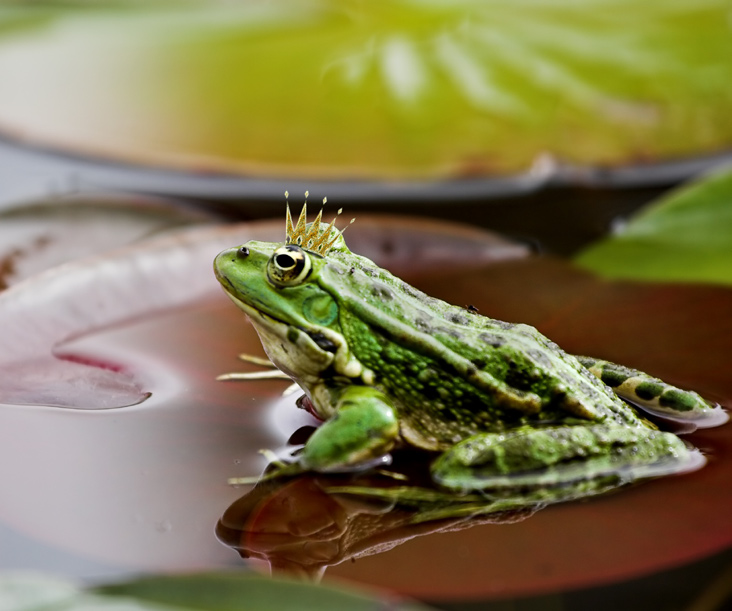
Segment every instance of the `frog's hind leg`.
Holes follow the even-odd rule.
[[[458,443],[434,461],[431,468],[433,478],[442,487],[458,491],[479,491],[502,498],[517,496],[537,502],[554,502],[598,493],[639,478],[656,476],[698,468],[705,462],[698,450],[690,449],[675,435],[643,426],[631,427],[600,425],[589,426],[563,426],[540,428],[524,428],[502,433],[479,434]]]
[[[686,421],[693,421],[698,427],[708,427],[720,425],[727,420],[727,415],[718,405],[708,402],[695,392],[678,388],[643,372],[603,360],[578,356],[579,361],[592,373],[613,389],[620,397],[653,414]]]

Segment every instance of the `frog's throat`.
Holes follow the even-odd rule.
[[[228,293],[230,298],[249,318],[259,335],[265,350],[271,361],[300,385],[307,389],[311,388],[322,381],[322,373],[331,366],[336,374],[367,385],[373,385],[374,373],[362,365],[351,352],[345,339],[341,334],[329,328],[321,327],[306,329],[296,327],[271,316]],[[324,349],[312,337],[317,336],[323,344],[328,344],[328,350]]]

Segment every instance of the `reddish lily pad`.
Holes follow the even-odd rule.
[[[0,290],[18,282],[41,271],[69,261],[92,256],[178,228],[211,223],[215,217],[199,211],[174,205],[168,201],[139,196],[86,195],[31,202],[5,209],[0,214]]]
[[[134,405],[148,395],[133,378],[144,379],[143,368],[106,355],[67,354],[62,345],[65,341],[130,319],[178,307],[221,291],[211,271],[213,258],[220,250],[250,239],[275,240],[284,239],[284,223],[278,220],[224,227],[193,226],[173,232],[174,226],[204,219],[150,206],[120,205],[90,210],[78,201],[67,206],[22,208],[7,214],[7,225],[44,239],[43,246],[17,248],[11,244],[5,254],[11,270],[46,269],[5,292],[0,298],[0,319],[5,330],[0,340],[0,402],[97,409]],[[416,273],[435,273],[459,264],[471,269],[487,262],[527,256],[528,248],[484,231],[463,226],[401,217],[363,216],[348,235],[352,248],[397,271],[408,269]],[[98,236],[96,240],[79,240],[79,232],[101,224],[113,228],[112,237]],[[55,265],[68,259],[68,245],[82,241],[78,251],[95,255],[71,261],[59,273]],[[162,228],[169,229],[158,237],[116,249],[141,233],[154,233]],[[15,274],[8,274],[7,283],[15,279]]]
[[[11,381],[19,393],[2,396],[0,408],[0,477],[7,487],[0,520],[29,539],[21,541],[24,548],[42,545],[71,554],[71,560],[53,566],[61,575],[77,569],[79,557],[117,572],[164,571],[227,566],[233,554],[214,539],[212,528],[239,492],[226,484],[227,478],[240,472],[255,475],[264,465],[258,449],[280,447],[304,420],[312,424],[312,418],[293,408],[292,397],[278,402],[283,384],[266,382],[247,388],[215,381],[216,375],[241,366],[234,356],[240,351],[261,351],[255,331],[224,296],[212,273],[211,264],[216,252],[249,239],[282,239],[285,223],[278,221],[209,228],[188,228],[37,274],[0,294],[0,315],[5,331],[0,339],[0,392],[6,392]],[[394,269],[447,269],[447,261],[475,268],[497,258],[525,256],[526,249],[476,229],[405,218],[363,218],[348,231],[351,246]],[[149,397],[134,407],[91,412],[72,408],[122,407],[110,400],[110,387],[98,383],[100,373],[118,378]],[[56,385],[65,401],[48,402],[45,394]],[[58,378],[58,363],[74,368],[70,375]],[[33,561],[46,567],[44,546]],[[0,557],[13,569],[15,553]],[[48,499],[53,499],[53,512],[47,511]]]
[[[0,519],[35,542],[124,571],[167,571],[232,565],[235,554],[213,539],[212,528],[243,492],[226,486],[227,477],[256,474],[264,463],[257,450],[283,446],[299,426],[315,424],[309,415],[295,408],[293,398],[280,398],[281,383],[220,383],[214,376],[237,367],[236,353],[260,351],[256,335],[241,313],[214,288],[209,301],[185,301],[185,292],[205,299],[202,267],[187,266],[224,238],[235,244],[244,240],[245,226],[199,235],[201,241],[157,242],[159,249],[134,252],[136,264],[111,269],[153,273],[170,270],[169,284],[131,283],[138,318],[105,330],[77,327],[77,338],[55,337],[46,347],[62,342],[62,354],[97,359],[103,356],[129,364],[152,396],[138,407],[94,413],[24,406],[0,408],[0,430],[6,435],[0,447],[0,478],[6,484]],[[708,454],[709,463],[698,472],[656,480],[589,501],[550,507],[516,524],[476,524],[470,528],[427,536],[413,530],[387,551],[329,567],[325,574],[385,587],[423,599],[460,600],[520,596],[617,581],[690,562],[732,545],[730,472],[731,425],[692,433],[685,438]],[[484,264],[437,274],[410,276],[409,265],[399,273],[428,292],[497,318],[533,323],[569,351],[586,353],[637,366],[732,406],[732,383],[727,372],[732,343],[732,290],[720,287],[647,285],[603,281],[559,261],[541,260]],[[93,303],[82,296],[77,303],[94,311]],[[109,269],[110,259],[103,258],[98,269]],[[382,539],[388,548],[396,537]],[[302,510],[309,520],[318,515]],[[261,515],[258,524],[271,524]]]

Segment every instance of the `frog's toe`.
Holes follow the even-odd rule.
[[[552,427],[541,429],[522,429],[502,434],[482,434],[465,440],[443,454],[432,464],[432,476],[440,486],[455,490],[480,490],[493,494],[504,495],[527,490],[542,491],[537,497],[545,501],[558,500],[571,493],[570,488],[589,494],[638,479],[699,468],[705,461],[699,451],[691,450],[675,435],[642,427],[597,426]]]
[[[696,392],[679,388],[651,376],[641,371],[613,363],[608,361],[578,356],[581,363],[592,373],[613,389],[617,395],[647,412],[663,418],[694,423],[697,428],[709,428],[724,424],[728,419],[728,414],[717,404],[707,401]]]
[[[694,429],[699,428],[713,428],[726,423],[729,419],[728,413],[718,404],[707,401],[695,392],[678,389],[674,387],[669,387],[658,397],[647,398],[637,396],[643,393],[643,386],[639,385],[640,390],[635,389],[635,394],[620,395],[625,399],[650,414],[665,419],[692,424]]]

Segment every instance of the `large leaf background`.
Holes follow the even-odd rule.
[[[0,9],[0,128],[12,136],[80,152],[197,171],[214,169],[257,174],[322,177],[419,178],[501,175],[527,171],[539,158],[586,166],[604,166],[674,159],[728,150],[732,139],[728,110],[732,101],[732,39],[729,35],[727,3],[723,0],[630,1],[460,0],[374,2],[313,0],[235,3],[194,1],[147,4],[128,0],[111,3],[65,2],[13,3]]]

